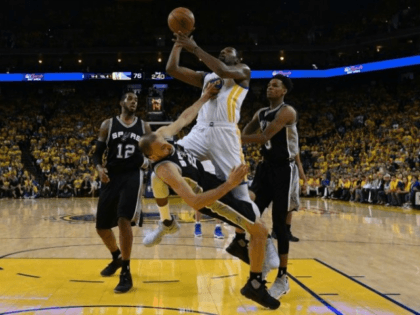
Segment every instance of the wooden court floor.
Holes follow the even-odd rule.
[[[149,200],[144,201],[144,210],[147,216],[143,228],[134,228],[134,245],[131,266],[134,284],[134,289],[125,294],[114,294],[113,289],[118,282],[118,274],[105,279],[98,274],[109,262],[111,256],[96,234],[93,222],[97,199],[1,200],[0,201],[0,314],[364,314],[420,314],[420,211],[303,198],[301,211],[294,215],[292,229],[294,234],[302,240],[297,243],[291,243],[288,269],[291,292],[281,299],[281,307],[275,311],[266,310],[241,295],[239,290],[246,283],[249,267],[223,251],[234,235],[234,229],[223,224],[224,240],[213,239],[214,221],[203,219],[203,238],[194,238],[193,212],[176,198],[171,200],[171,208],[181,222],[181,231],[166,237],[159,246],[147,248],[142,245],[143,235],[156,227],[157,207]],[[267,280],[272,283],[277,273],[273,270]],[[271,218],[268,211],[263,218],[269,225]]]

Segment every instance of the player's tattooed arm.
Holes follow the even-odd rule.
[[[111,119],[106,119],[106,120],[102,122],[99,132],[99,134],[98,141],[105,142],[106,142],[108,135],[109,128],[111,121]]]

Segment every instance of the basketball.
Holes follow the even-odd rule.
[[[176,33],[180,32],[188,35],[193,31],[195,22],[195,19],[193,14],[189,9],[181,7],[178,7],[171,12],[168,17],[168,25],[172,32]]]

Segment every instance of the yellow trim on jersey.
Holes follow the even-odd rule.
[[[240,153],[240,157],[242,164],[246,164],[245,161],[244,155],[243,153],[241,137],[241,133],[238,127],[236,129],[237,136],[238,134],[238,138]],[[248,181],[248,178],[246,174],[244,180],[244,181]]]
[[[230,122],[234,122],[232,118],[233,115],[232,110],[232,101],[237,91],[240,87],[239,85],[236,85],[232,90],[229,95],[227,99],[227,107],[228,121]]]
[[[233,97],[232,108],[231,110],[233,115],[233,118],[231,122],[237,122],[235,121],[236,109],[237,101],[240,96],[245,89],[238,85],[239,87],[238,91],[237,92]]]

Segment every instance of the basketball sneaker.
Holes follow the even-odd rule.
[[[274,298],[268,293],[266,285],[266,281],[264,280],[260,282],[254,278],[251,282],[249,278],[244,287],[240,291],[242,295],[265,307],[273,310],[279,308],[280,304],[281,304],[279,300]]]
[[[300,239],[296,237],[293,235],[291,234],[293,233],[288,233],[288,237],[290,242],[299,242]]]
[[[245,240],[240,239],[242,240],[233,239],[231,243],[226,249],[227,252],[233,256],[234,256],[238,258],[247,264],[250,264],[250,262],[248,250],[248,245],[249,241],[245,239]]]
[[[180,229],[180,225],[172,215],[172,222],[170,226],[165,226],[161,220],[160,222],[159,220],[157,229],[154,230],[146,235],[143,240],[143,244],[147,247],[151,247],[156,245],[160,243],[161,242],[164,235],[177,233],[176,232]]]
[[[199,222],[195,223],[195,229],[194,233],[195,237],[202,237],[201,224],[202,223]]]
[[[101,276],[106,277],[112,276],[118,269],[122,267],[122,259],[120,258],[113,260],[112,261],[106,268],[101,271]]]
[[[124,293],[129,291],[133,286],[133,284],[131,274],[128,270],[127,272],[123,273],[120,274],[120,280],[119,284],[115,287],[114,292],[117,293]]]
[[[283,274],[280,278],[277,277],[275,281],[268,291],[271,296],[276,299],[278,299],[289,292],[290,291],[290,287],[287,275]]]
[[[214,238],[219,239],[224,239],[224,235],[222,231],[222,229],[220,225],[216,225],[214,232]]]

